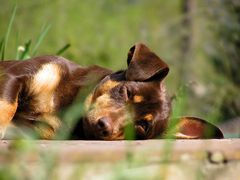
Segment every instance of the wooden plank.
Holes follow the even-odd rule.
[[[224,139],[220,140],[214,139],[209,140],[155,140],[133,141],[52,141],[39,140],[33,141],[26,141],[27,146],[32,146],[28,151],[21,150],[18,152],[24,152],[27,157],[26,160],[33,162],[38,160],[41,153],[52,153],[57,157],[58,161],[64,163],[84,161],[85,162],[99,162],[103,161],[108,162],[112,162],[128,160],[132,160],[141,161],[145,163],[161,162],[166,161],[177,161],[183,159],[194,159],[201,160],[209,157],[221,161],[240,160],[240,139]],[[0,143],[0,162],[9,162],[9,154],[13,153],[17,142],[13,141],[8,141],[2,140]]]

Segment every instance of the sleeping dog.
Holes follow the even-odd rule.
[[[163,80],[169,72],[169,66],[148,48],[143,44],[139,43],[130,48],[127,58],[127,62],[128,66],[126,70],[115,72],[98,66],[82,67],[62,57],[54,56],[42,56],[23,61],[2,61],[0,64],[0,127],[0,137],[3,138],[8,126],[13,123],[18,126],[26,126],[35,130],[44,139],[53,139],[57,131],[60,131],[63,125],[59,116],[58,112],[71,105],[78,96],[81,96],[81,90],[87,87],[92,88],[85,101],[85,114],[77,124],[72,133],[75,138],[81,135],[80,139],[119,140],[124,139],[124,130],[127,125],[131,124],[134,129],[136,135],[136,139],[147,139],[159,137],[163,137],[167,132],[168,123],[171,110],[171,103],[166,91]],[[192,117],[183,117],[178,120],[174,133],[174,138],[186,138],[190,139],[201,138],[221,138],[224,136],[217,127],[201,119]],[[46,126],[40,126],[39,121],[48,125]]]

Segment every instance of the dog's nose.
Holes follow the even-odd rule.
[[[99,119],[97,123],[97,127],[100,135],[104,137],[109,136],[112,134],[112,127],[111,123],[109,119],[105,117],[103,117]]]

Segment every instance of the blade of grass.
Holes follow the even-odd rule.
[[[4,50],[4,46],[5,42],[4,44],[4,38],[3,38],[0,43],[0,47],[1,61],[5,60],[4,59],[4,53],[3,48]]]
[[[66,44],[66,45],[61,48],[61,49],[57,51],[56,55],[60,55],[68,49],[71,45],[70,44]]]
[[[173,103],[173,109],[172,116],[173,118],[180,117],[182,115],[186,108],[187,102],[187,87],[185,86],[181,86],[176,94],[175,100],[174,98],[172,105]]]
[[[134,125],[133,123],[130,123],[126,125],[124,129],[124,138],[127,140],[135,140],[136,138],[135,130]]]
[[[24,50],[20,56],[19,59],[20,60],[26,59],[29,55],[30,48],[31,42],[31,40],[29,40],[29,41],[25,43],[24,48]]]
[[[3,40],[2,51],[2,60],[4,60],[5,56],[6,47],[8,42],[9,37],[12,27],[13,22],[16,14],[17,6],[18,5],[15,5],[11,16],[9,24],[7,30],[6,35],[4,39],[6,40],[4,42]]]
[[[19,34],[20,33],[16,32],[15,40],[16,44],[15,42],[16,46],[16,52],[15,59],[18,60],[19,58],[20,53],[19,49],[20,51],[19,46]]]
[[[36,54],[37,50],[45,37],[51,26],[52,25],[46,25],[48,26],[43,26],[43,28],[41,29],[43,29],[39,36],[35,45],[32,51],[32,56],[34,56]]]
[[[170,138],[170,139],[174,138],[174,136],[177,130],[177,125],[181,116],[183,116],[186,108],[187,108],[187,87],[184,85],[178,89],[178,90],[172,102],[172,112],[169,123],[168,122],[167,132],[168,133],[164,134],[164,138]]]
[[[132,122],[133,118],[133,110],[131,106],[128,106],[127,120],[125,125],[124,132],[124,139],[128,140],[132,140],[136,139],[136,134],[133,121]]]

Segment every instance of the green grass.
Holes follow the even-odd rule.
[[[216,72],[213,62],[209,53],[218,54],[219,57],[224,57],[223,61],[227,64],[226,51],[218,50],[219,47],[216,30],[212,27],[216,27],[220,20],[221,13],[226,13],[227,9],[218,5],[218,9],[214,10],[220,15],[213,18],[209,9],[217,4],[210,3],[209,8],[205,6],[204,2],[198,2],[193,15],[193,40],[191,52],[187,59],[182,60],[181,49],[182,36],[187,30],[180,24],[184,18],[180,6],[182,1],[178,0],[173,2],[167,1],[152,0],[150,4],[147,0],[131,1],[113,1],[101,0],[97,2],[93,0],[85,1],[69,0],[67,4],[62,0],[58,0],[50,2],[46,0],[40,2],[22,0],[24,1],[9,0],[1,3],[0,20],[1,29],[0,30],[0,55],[5,59],[25,59],[34,56],[48,54],[54,54],[61,55],[84,66],[95,64],[117,70],[126,68],[126,59],[129,48],[136,42],[144,42],[165,61],[170,65],[170,72],[167,77],[166,82],[170,96],[176,93],[179,87],[187,85],[188,91],[188,101],[184,110],[184,115],[196,115],[214,122],[225,119],[230,118],[230,116],[221,117],[223,114],[220,109],[226,97],[221,95],[215,96],[222,87],[232,86],[230,81],[226,78],[227,74]],[[237,115],[238,110],[231,112],[231,116]],[[12,8],[17,1],[17,11]],[[25,50],[19,52],[19,47],[23,46]],[[223,24],[222,29],[227,28],[228,24]],[[227,51],[234,51],[234,49],[228,49],[232,46],[228,46]],[[182,79],[182,71],[187,78]],[[229,103],[235,98],[232,94]],[[235,84],[234,89],[239,90]],[[227,88],[223,89],[229,94]],[[14,21],[15,12],[17,17]],[[231,20],[226,19],[226,21],[231,22]],[[8,40],[6,45],[6,35]]]
[[[0,49],[1,59],[4,60],[5,56],[6,47],[8,43],[9,37],[12,27],[13,22],[16,14],[17,7],[15,4],[15,6],[12,13],[9,23],[5,37],[3,37],[1,42]]]
[[[41,32],[40,33],[35,44],[35,46],[34,46],[31,54],[33,55],[31,56],[35,56],[40,45],[48,32],[51,26],[52,25],[44,25]]]
[[[33,47],[31,49],[32,41],[33,40],[28,40],[23,46],[19,45],[17,48],[15,59],[18,60],[23,60],[27,59],[36,55],[39,48],[41,44],[46,37],[51,27],[51,25],[43,25],[42,29],[38,36],[36,41]],[[0,43],[0,50],[1,60],[4,61],[6,52],[6,46],[7,48],[9,38],[12,28],[16,14],[17,10],[17,5],[15,5],[13,10],[6,33],[6,34],[2,39]],[[70,44],[65,44],[61,49],[57,50],[55,54],[58,55],[60,55],[64,53],[70,46]]]
[[[229,118],[220,109],[225,102],[225,96],[229,95],[229,105],[232,99],[238,98],[239,87],[229,80],[225,72],[219,73],[213,63],[212,55],[223,58],[229,72],[228,62],[231,57],[237,62],[239,57],[227,56],[227,51],[236,51],[232,46],[224,46],[222,39],[217,35],[218,25],[221,21],[221,28],[226,29],[235,25],[233,19],[226,19],[222,22],[221,18],[226,17],[227,8],[218,4],[218,9],[212,1],[206,8],[206,1],[198,2],[193,15],[194,20],[192,33],[193,43],[190,56],[183,62],[181,54],[181,47],[182,35],[187,30],[182,27],[181,22],[184,17],[180,7],[182,0],[171,1],[147,0],[116,1],[98,0],[83,1],[73,0],[66,1],[62,0],[48,1],[9,0],[1,2],[0,21],[0,54],[1,60],[13,59],[22,60],[38,55],[49,54],[62,55],[82,65],[89,65],[96,64],[116,70],[126,68],[126,61],[128,49],[136,42],[140,41],[145,43],[164,60],[170,65],[170,73],[166,80],[170,95],[174,94],[172,119],[183,115],[196,116],[215,122]],[[29,153],[37,151],[30,141],[17,140],[12,142],[11,148],[7,153],[0,150],[0,156],[9,156],[9,164],[0,165],[0,179],[59,179],[56,174],[57,160],[54,152],[38,152],[37,158],[40,163],[33,172],[27,169],[27,157]],[[130,148],[125,161],[114,164],[110,169],[113,175],[111,179],[125,179],[129,177],[127,171],[130,166],[138,167],[144,163],[144,157],[139,161],[134,160]],[[83,112],[78,109],[84,105],[76,103],[61,115],[64,121],[68,122],[70,127],[76,120]],[[81,178],[84,172],[90,166],[85,162],[80,162],[75,165],[75,170],[72,175],[73,179]],[[174,141],[170,140],[166,144],[162,151],[165,155],[161,163],[167,162],[170,158]],[[125,135],[127,139],[134,139],[133,126],[127,126]],[[167,178],[167,164],[163,173],[158,176],[163,178]],[[189,74],[186,79],[181,79],[181,70]],[[58,137],[65,139],[68,135],[68,130]],[[238,114],[236,109],[232,114]],[[228,44],[233,43],[229,39]],[[214,11],[216,16],[212,15]]]

